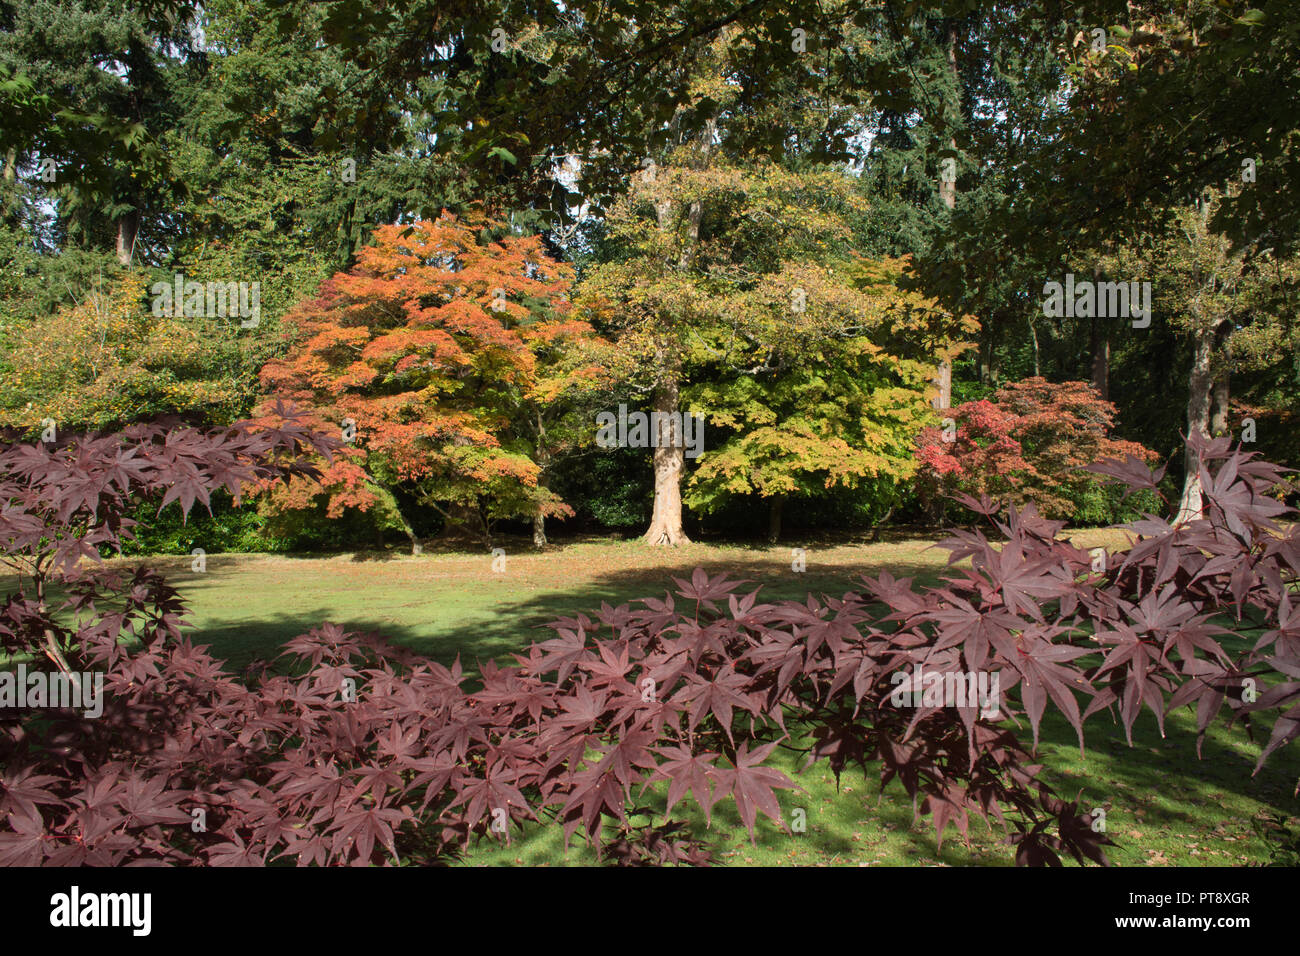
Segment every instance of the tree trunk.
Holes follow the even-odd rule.
[[[1192,368],[1189,377],[1189,396],[1187,410],[1187,426],[1189,439],[1194,433],[1209,438],[1211,398],[1213,379],[1211,358],[1212,354],[1213,332],[1207,330],[1196,333]],[[1202,490],[1197,457],[1189,445],[1185,451],[1185,479],[1178,514],[1174,525],[1181,525],[1200,517],[1202,510]]]
[[[673,434],[669,423],[676,417],[680,419],[679,399],[681,360],[676,343],[667,335],[662,334],[656,346],[654,367],[659,370],[655,381],[652,412],[669,413],[660,418],[653,456],[655,478],[654,507],[650,526],[642,539],[651,546],[675,546],[690,543],[683,529],[681,490],[685,451],[682,434]],[[698,242],[703,210],[701,200],[695,199],[687,208],[687,237],[675,266],[684,273],[691,268]],[[715,118],[706,121],[703,135],[690,161],[699,169],[708,165],[717,124]],[[655,203],[657,227],[664,232],[672,229],[673,201],[666,199]]]
[[[1094,339],[1092,349],[1092,358],[1091,381],[1102,400],[1109,401],[1109,374],[1110,340],[1108,331],[1097,331],[1097,320],[1094,316]]]
[[[1227,403],[1229,403],[1229,393],[1227,393],[1227,372],[1223,372],[1214,381],[1214,391],[1210,400],[1210,434],[1217,438],[1221,438],[1227,434]]]
[[[1094,309],[1090,324],[1091,384],[1103,400],[1109,401],[1109,372],[1110,340],[1109,323],[1097,315],[1098,309]],[[1098,261],[1093,267],[1093,281],[1098,284],[1102,279],[1102,265]]]
[[[403,531],[407,536],[410,542],[413,555],[417,555],[422,554],[423,544],[421,540],[415,533],[409,522],[398,508],[398,517],[401,522]],[[382,543],[382,533],[380,537]]]
[[[412,553],[417,555],[422,553],[422,541],[416,534],[395,495],[391,499],[394,514],[400,524],[403,531],[411,543]],[[382,550],[384,538],[382,529],[376,526],[376,546]]]
[[[653,546],[674,546],[690,543],[683,529],[681,492],[680,487],[685,451],[681,434],[673,435],[668,419],[679,410],[679,384],[676,373],[677,362],[671,362],[654,391],[653,411],[671,413],[660,419],[653,460],[655,480],[653,513],[651,523],[642,540]],[[666,354],[662,347],[657,353],[657,357]]]
[[[17,226],[20,222],[20,214],[21,204],[16,194],[10,194],[7,189],[2,201],[3,206],[0,210],[0,214],[6,224]],[[16,180],[16,152],[13,148],[6,152],[4,160],[3,179],[6,184],[13,184]]]
[[[881,541],[882,532],[895,510],[896,505],[891,505],[884,515],[873,525],[869,540],[872,544]]]
[[[957,23],[955,19],[950,19],[947,24],[947,64],[953,83],[953,89],[956,100],[953,105],[956,118],[960,120],[961,106],[961,83],[957,57]],[[940,196],[946,207],[951,210],[955,207],[956,193],[955,176],[951,181],[940,178]],[[955,151],[958,146],[954,135],[949,140],[949,148]]]
[[[536,437],[536,452],[535,456],[538,467],[538,482],[539,488],[545,487],[544,480],[551,463],[551,456],[547,441],[547,433],[544,419],[540,407],[536,411],[535,421]],[[547,544],[545,532],[545,516],[540,509],[533,515],[533,545],[536,550],[543,550]]]
[[[951,362],[945,359],[940,362],[938,369],[938,374],[935,380],[938,389],[938,393],[932,404],[936,410],[943,411],[951,408]]]
[[[1041,377],[1039,343],[1035,325],[1031,317],[1028,322],[1033,350],[1033,359],[1034,377]]]
[[[116,253],[119,263],[124,266],[130,266],[133,257],[139,222],[138,212],[133,210],[124,214],[117,222]]]
[[[1228,339],[1232,331],[1231,323],[1225,321],[1219,325],[1215,333],[1213,363],[1215,374],[1212,395],[1210,433],[1215,437],[1221,437],[1229,433],[1230,372],[1231,368],[1227,354]]]
[[[948,22],[947,39],[948,67],[952,77],[957,101],[955,105],[958,117],[960,114],[960,75],[957,60],[957,27],[955,19]],[[936,383],[939,389],[933,406],[938,410],[942,411],[951,408],[951,361],[946,358],[940,361]],[[941,200],[949,210],[954,210],[956,201],[956,188],[955,177],[950,180],[941,177],[939,191]],[[958,145],[954,136],[949,138],[949,147],[955,151]]]
[[[1091,319],[1090,332],[1091,376],[1091,384],[1098,393],[1102,400],[1109,401],[1109,377],[1110,337],[1109,324],[1094,314]],[[1094,270],[1094,282],[1099,280],[1099,272]]]
[[[779,540],[781,532],[784,495],[776,495],[770,500],[768,538],[770,543],[775,544]]]
[[[45,644],[43,653],[65,674],[72,676],[73,672],[60,648],[57,635],[52,628],[45,628],[44,633]],[[47,613],[47,609],[44,576],[38,574],[35,581],[37,601],[39,613],[43,615]]]
[[[654,437],[654,505],[651,523],[642,540],[652,546],[675,546],[689,542],[682,525],[681,479],[684,462],[683,435],[670,435],[668,426],[674,415],[679,413],[679,381],[680,359],[672,342],[661,338],[655,349],[655,368],[659,370],[654,389],[652,411],[670,413],[659,419],[659,431]],[[664,230],[671,228],[672,202],[666,201],[655,204],[659,229]],[[697,200],[688,211],[688,225],[692,241],[698,238],[698,230],[702,212]],[[689,267],[693,241],[683,249],[676,267],[684,270]]]
[[[1229,388],[1228,374],[1225,370],[1215,380],[1212,393],[1212,407],[1210,421],[1210,434],[1215,437],[1221,437],[1228,434]]]

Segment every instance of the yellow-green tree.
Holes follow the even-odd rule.
[[[708,512],[733,495],[756,495],[772,505],[774,535],[784,498],[875,477],[904,478],[912,472],[911,440],[933,416],[927,410],[939,359],[964,326],[928,300],[900,290],[903,262],[863,263],[853,255],[851,221],[867,213],[845,174],[830,170],[795,172],[761,159],[745,166],[701,163],[689,146],[669,164],[643,171],[608,218],[610,260],[589,269],[579,300],[581,307],[616,343],[613,373],[633,391],[648,395],[653,412],[706,415],[705,445],[685,503]],[[652,545],[685,542],[681,513],[685,450],[661,440],[655,451],[655,512],[645,540]],[[708,436],[726,436],[723,446],[713,447]]]
[[[35,435],[46,430],[42,423],[52,419],[58,430],[104,429],[165,414],[179,414],[210,423],[226,424],[244,412],[255,389],[256,367],[249,351],[249,334],[237,320],[154,313],[148,294],[150,279],[145,272],[129,271],[88,294],[76,307],[59,309],[14,332],[9,340],[8,372],[0,381],[0,425]]]
[[[833,488],[856,488],[875,482],[875,497],[889,508],[916,469],[915,441],[919,432],[934,421],[935,372],[943,351],[934,344],[977,328],[972,320],[956,320],[931,300],[902,288],[908,262],[899,258],[787,269],[775,283],[753,289],[749,305],[755,317],[771,324],[754,336],[756,365],[733,367],[714,380],[688,390],[695,402],[707,411],[710,424],[727,437],[702,458],[689,483],[686,504],[707,513],[738,497],[754,497],[768,505],[770,541],[780,537],[783,505],[788,499],[813,497]]]

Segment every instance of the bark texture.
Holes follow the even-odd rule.
[[[124,266],[129,266],[132,262],[138,230],[138,212],[132,211],[123,215],[118,221],[115,252],[119,263]]]

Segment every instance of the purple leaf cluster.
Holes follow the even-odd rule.
[[[232,490],[306,471],[301,461],[329,444],[302,431],[237,428],[218,434],[144,429],[50,449],[13,447],[0,452],[0,549],[28,572],[0,610],[0,638],[8,651],[44,654],[51,663],[104,672],[107,701],[98,719],[73,711],[0,711],[0,864],[425,865],[453,860],[471,839],[513,839],[524,826],[552,825],[596,843],[604,860],[619,865],[701,864],[714,859],[705,835],[678,814],[689,801],[711,822],[720,803],[730,806],[753,839],[763,818],[785,830],[800,789],[774,759],[781,749],[802,754],[804,769],[823,760],[837,774],[852,763],[903,789],[942,839],[949,825],[966,837],[974,820],[1002,828],[1019,864],[1059,865],[1063,856],[1106,864],[1106,838],[1077,804],[1055,793],[1016,731],[1027,723],[1035,744],[1048,706],[1062,713],[1084,741],[1085,720],[1102,710],[1117,715],[1129,735],[1140,712],[1194,706],[1202,733],[1225,707],[1241,722],[1276,713],[1264,758],[1300,733],[1300,619],[1290,595],[1300,567],[1300,542],[1276,493],[1286,484],[1281,470],[1219,442],[1198,445],[1206,503],[1203,518],[1176,526],[1152,514],[1130,527],[1134,543],[1097,570],[1094,555],[1058,538],[1060,523],[974,501],[998,534],[962,531],[945,541],[951,567],[933,587],[882,574],[845,596],[764,604],[738,582],[697,571],[670,594],[553,622],[552,637],[529,644],[507,664],[483,661],[473,675],[327,623],[289,642],[279,660],[234,676],[184,634],[181,596],[155,571],[109,574],[95,566],[99,545],[120,543],[128,504],[143,497],[188,508],[221,486]],[[979,701],[898,703],[898,674],[918,669],[941,676],[997,673],[1000,700],[993,715]],[[1134,488],[1157,486],[1159,477],[1130,461],[1094,469]],[[65,604],[52,610],[44,584],[58,576]],[[1230,654],[1226,638],[1254,636]]]

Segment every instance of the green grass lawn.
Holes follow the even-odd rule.
[[[586,540],[534,553],[520,541],[501,572],[493,572],[491,555],[448,552],[414,556],[382,553],[312,557],[209,554],[205,573],[194,573],[187,558],[150,560],[166,571],[190,603],[194,639],[234,667],[277,654],[282,642],[328,619],[352,629],[371,630],[447,664],[459,654],[469,670],[482,658],[501,658],[550,632],[540,628],[555,618],[663,593],[698,566],[754,582],[767,598],[802,598],[810,591],[841,596],[861,574],[889,573],[932,580],[946,565],[946,554],[925,541],[901,540],[870,544],[807,544],[806,572],[792,572],[790,546],[722,546],[694,544],[675,550],[649,550],[636,541]],[[1121,845],[1110,852],[1117,865],[1236,865],[1266,861],[1267,850],[1251,831],[1251,817],[1270,807],[1294,817],[1300,804],[1293,796],[1300,768],[1294,747],[1277,754],[1256,778],[1250,775],[1263,741],[1250,741],[1240,728],[1214,727],[1197,760],[1193,714],[1172,714],[1163,740],[1149,714],[1142,715],[1130,749],[1119,726],[1102,713],[1088,721],[1087,753],[1081,757],[1073,730],[1049,709],[1039,750],[1051,781],[1064,796],[1082,793],[1088,808],[1107,807],[1107,833]],[[781,794],[787,822],[798,808],[806,813],[807,833],[787,835],[763,819],[752,846],[726,802],[716,807],[712,831],[726,861],[737,864],[858,865],[1010,865],[1011,853],[996,833],[975,828],[968,848],[951,828],[940,850],[927,819],[914,826],[910,802],[896,783],[881,798],[878,783],[850,770],[837,784],[822,764],[798,776],[799,754],[784,756],[786,770],[805,790]],[[466,864],[552,864],[593,862],[593,855],[578,838],[566,851],[559,827],[538,827],[506,846],[485,842],[471,848]],[[1076,541],[1083,546],[1116,545],[1104,532],[1081,532]]]
[[[504,572],[494,572],[491,554],[347,554],[327,558],[209,554],[205,573],[190,571],[190,558],[151,561],[163,569],[191,603],[196,633],[233,665],[243,665],[255,656],[273,656],[284,641],[325,620],[380,633],[391,640],[449,664],[458,653],[469,670],[477,658],[501,658],[532,640],[552,636],[543,626],[559,617],[651,596],[660,597],[675,586],[673,576],[688,578],[696,567],[750,581],[769,599],[803,599],[809,591],[838,595],[855,588],[858,575],[888,569],[893,573],[934,577],[944,566],[947,554],[916,541],[872,545],[867,553],[860,547],[808,548],[804,573],[792,572],[791,547],[722,547],[694,544],[669,552],[647,548],[635,541],[586,541],[536,554],[531,548],[506,555]]]

